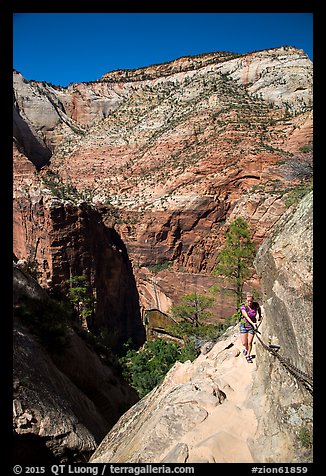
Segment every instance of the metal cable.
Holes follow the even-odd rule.
[[[256,337],[262,345],[264,349],[271,353],[274,356],[283,364],[292,375],[305,385],[305,386],[312,395],[313,391],[313,377],[304,372],[293,365],[290,361],[279,354],[278,350],[275,350],[273,347],[266,345],[258,335],[256,331],[255,333]]]

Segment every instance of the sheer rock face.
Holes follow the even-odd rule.
[[[132,263],[136,281],[141,289],[140,299],[142,307],[156,307],[154,300],[148,303],[153,275],[145,284],[143,270],[159,263],[173,263],[173,269],[187,274],[187,278],[194,273],[205,275],[200,285],[204,285],[214,265],[230,221],[237,216],[243,216],[248,220],[257,244],[261,242],[285,210],[284,195],[287,189],[296,180],[285,176],[286,163],[293,153],[297,159],[305,155],[299,150],[312,144],[312,63],[302,50],[289,47],[281,47],[238,56],[230,53],[215,53],[183,58],[168,63],[135,70],[109,72],[96,82],[72,84],[65,88],[24,79],[19,73],[14,72],[15,135],[15,220],[20,221],[18,208],[25,208],[24,199],[31,200],[42,190],[42,183],[28,172],[26,157],[38,167],[48,168],[81,191],[88,189],[94,206],[98,207],[107,226],[114,227],[125,244]],[[21,228],[15,227],[16,256],[25,259],[34,243],[18,233]],[[163,296],[172,285],[169,274],[159,271],[157,290]],[[165,301],[170,303],[172,295],[167,295]]]
[[[101,216],[96,210],[84,203],[77,205],[68,202],[64,203],[41,194],[37,197],[35,193],[33,201],[21,198],[15,202],[14,224],[16,257],[26,256],[38,262],[39,282],[46,287],[50,287],[52,291],[67,294],[69,286],[67,282],[70,278],[83,275],[87,280],[94,294],[96,320],[90,323],[94,331],[99,331],[104,328],[110,329],[109,335],[110,343],[114,348],[129,338],[133,339],[136,344],[140,345],[144,342],[145,334],[140,315],[138,294],[129,259],[125,247],[118,234],[112,229],[108,228],[102,223]],[[29,248],[24,248],[27,242]]]
[[[13,417],[14,436],[13,445],[15,463],[84,462],[94,450],[107,432],[124,412],[139,399],[136,394],[121,378],[114,367],[104,366],[98,355],[70,328],[65,346],[50,352],[32,332],[28,318],[19,317],[15,311],[13,333],[13,380],[14,384]],[[18,267],[14,265],[14,300],[15,310],[27,304],[22,304],[22,299],[27,297],[32,301],[50,302],[45,290],[41,288],[36,281]]]
[[[265,295],[264,310],[265,316],[262,337],[265,342],[280,346],[278,353],[294,366],[294,371],[300,371],[312,378],[313,370],[313,260],[313,197],[311,192],[300,203],[296,211],[290,210],[283,216],[273,233],[265,240],[257,255],[256,265]],[[291,448],[299,438],[298,446],[301,451],[301,458],[309,458],[309,451],[303,447],[301,439],[305,433],[308,444],[312,437],[312,398],[299,381],[294,379],[279,361],[259,346],[258,353],[259,364],[257,378],[255,394],[263,400],[264,404],[258,414],[259,445],[254,449],[257,461],[263,453],[269,455],[266,461],[272,461],[274,457],[281,459],[283,453],[287,461],[291,461]],[[267,388],[262,396],[262,385]],[[299,461],[297,454],[293,460]]]
[[[276,332],[282,340],[281,328],[285,329],[284,335],[287,340],[287,347],[295,365],[308,373],[312,373],[312,320],[313,286],[312,278],[313,274],[313,194],[311,191],[300,203],[296,210],[289,209],[283,216],[277,226],[259,249],[255,263],[257,271],[261,277],[263,290],[268,297],[264,305],[269,327],[269,331],[272,336]],[[289,333],[292,334],[292,345],[289,349]],[[282,343],[280,339],[279,344],[283,347]]]
[[[90,462],[158,462],[163,463],[230,462],[311,462],[312,400],[309,390],[302,381],[293,375],[284,364],[263,346],[271,343],[280,345],[278,356],[309,376],[312,371],[312,198],[310,193],[303,199],[295,212],[291,210],[284,215],[270,237],[265,240],[259,250],[256,265],[262,280],[265,295],[262,305],[264,316],[260,329],[261,333],[254,341],[254,363],[248,364],[241,352],[242,348],[238,326],[230,328],[210,350],[202,349],[202,353],[194,362],[176,363],[160,385],[124,414],[104,439],[91,457]]]

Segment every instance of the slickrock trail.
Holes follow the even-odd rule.
[[[248,406],[253,382],[253,376],[256,369],[256,358],[249,364],[241,353],[242,345],[239,337],[235,337],[238,331],[234,331],[231,338],[236,340],[230,348],[225,348],[225,342],[217,343],[208,355],[201,355],[197,360],[211,367],[212,378],[226,396],[223,405],[217,405],[209,414],[204,423],[186,435],[184,442],[191,448],[192,462],[240,462],[253,462],[248,441],[253,438],[257,427],[257,423],[254,411]]]
[[[254,439],[257,423],[254,411],[251,407],[251,391],[257,363],[255,357],[252,363],[248,363],[243,355],[238,326],[229,329],[222,339],[215,344],[209,352],[201,354],[194,362],[176,363],[160,385],[123,415],[104,440],[91,458],[91,462],[153,462],[175,463],[254,462],[250,450],[250,442]]]

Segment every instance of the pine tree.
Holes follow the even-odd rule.
[[[189,322],[193,326],[198,328],[200,321],[204,320],[211,315],[206,309],[212,306],[214,302],[214,298],[206,296],[201,294],[195,293],[191,293],[181,297],[181,304],[176,304],[171,307],[171,311],[174,317],[178,320]]]
[[[251,276],[253,271],[253,262],[255,255],[255,245],[251,240],[249,227],[245,220],[241,218],[238,218],[231,223],[229,231],[226,234],[225,246],[219,254],[217,258],[217,263],[212,273],[216,276],[223,276],[228,278],[235,283],[235,291],[237,298],[237,305],[241,304],[243,287],[245,280]]]
[[[89,284],[87,280],[84,276],[75,276],[66,281],[70,286],[68,294],[68,298],[73,305],[81,324],[87,326],[88,328],[87,321],[92,315],[94,311],[94,297]]]

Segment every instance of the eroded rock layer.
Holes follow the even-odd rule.
[[[155,307],[155,302],[148,303],[152,278],[144,287],[145,270],[157,265],[172,265],[174,271],[190,274],[210,275],[230,221],[240,215],[248,219],[255,242],[259,245],[285,210],[285,201],[288,191],[301,180],[297,165],[310,163],[312,140],[312,63],[303,51],[289,46],[240,55],[222,52],[182,58],[163,65],[154,65],[136,70],[111,72],[94,82],[72,84],[65,88],[34,81],[27,81],[18,73],[14,72],[15,134],[15,212],[46,186],[63,199],[90,202],[100,210],[105,225],[115,228],[126,246],[137,284],[143,283],[140,298],[142,307]],[[20,240],[20,247],[14,251],[19,258],[25,258],[35,243],[15,229],[15,243]],[[169,276],[158,271],[159,291],[163,295],[170,285]],[[38,182],[28,166],[28,160],[43,171]],[[37,261],[43,260],[40,246],[34,256]],[[59,186],[54,187],[55,180],[59,180]]]

